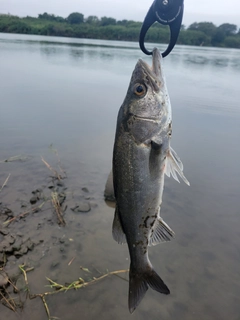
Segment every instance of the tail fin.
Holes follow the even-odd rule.
[[[164,294],[168,294],[171,292],[170,291],[163,281],[159,276],[154,270],[155,269],[150,268],[146,271],[144,271],[141,273],[133,271],[131,267],[130,266],[129,279],[129,291],[128,304],[130,313],[133,313],[137,306],[139,305],[145,294],[148,289],[149,285],[152,289]]]

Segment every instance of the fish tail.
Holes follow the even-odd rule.
[[[168,294],[171,292],[170,291],[163,281],[159,276],[154,270],[153,268],[148,266],[148,270],[147,271],[137,272],[130,267],[129,278],[129,291],[128,304],[130,313],[133,313],[136,308],[140,303],[149,287],[149,285],[152,289],[164,294]]]

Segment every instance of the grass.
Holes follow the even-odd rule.
[[[57,217],[59,225],[65,226],[66,224],[65,219],[64,221],[62,209],[59,201],[59,196],[57,192],[52,192],[51,195],[51,200],[54,208],[57,215]]]
[[[12,218],[4,222],[3,224],[5,227],[9,225],[11,223],[21,218],[23,218],[29,214],[32,213],[38,212],[44,205],[47,201],[43,201],[40,205],[32,208],[31,209],[19,214],[20,215],[15,216]]]
[[[0,193],[5,186],[6,186],[11,174],[9,173],[8,177],[7,177],[2,186],[0,189]]]
[[[65,293],[69,291],[70,290],[77,290],[97,283],[105,278],[113,275],[118,276],[121,274],[129,272],[128,268],[125,270],[109,271],[102,275],[98,277],[93,277],[89,281],[85,281],[84,279],[80,277],[76,280],[67,285],[65,284],[60,284],[55,281],[51,280],[50,278],[46,277],[49,283],[48,288],[49,286],[52,290],[51,291],[47,291],[43,293],[32,294],[30,291],[27,273],[28,272],[33,270],[33,268],[28,268],[27,269],[25,265],[20,265],[19,267],[24,277],[24,279],[26,287],[26,291],[28,296],[30,300],[34,299],[38,297],[41,299],[45,309],[47,317],[48,320],[52,320],[57,318],[52,316],[51,316],[49,307],[47,303],[46,298],[48,296],[55,295],[61,293]],[[80,267],[80,269],[88,273],[92,273],[86,268]]]

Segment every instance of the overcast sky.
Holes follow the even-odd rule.
[[[116,18],[118,20],[126,19],[129,20],[142,21],[144,18],[153,0],[71,0],[0,0],[0,13],[8,13],[20,16],[36,16],[40,13],[46,12],[61,16],[66,17],[73,12],[80,12],[86,17],[90,15],[97,15],[99,18],[105,16]],[[219,25],[226,22],[236,24],[240,28],[240,0],[184,0],[185,8],[183,22],[186,26],[194,22],[199,22],[208,21]]]

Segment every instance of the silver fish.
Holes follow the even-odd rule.
[[[181,161],[170,145],[170,140],[172,132],[172,118],[170,101],[162,68],[162,56],[157,48],[153,49],[152,67],[140,59],[137,63],[133,72],[127,94],[118,115],[116,132],[113,155],[113,183],[116,202],[116,208],[112,231],[114,239],[119,243],[127,242],[131,260],[129,276],[129,294],[128,303],[131,314],[141,301],[149,286],[160,293],[169,294],[169,289],[154,270],[148,256],[148,247],[171,239],[174,234],[173,230],[166,224],[160,216],[160,209],[164,184],[164,174],[171,176],[178,181],[177,173],[188,186],[189,183],[183,174],[183,166]],[[107,183],[111,183],[111,173]]]

